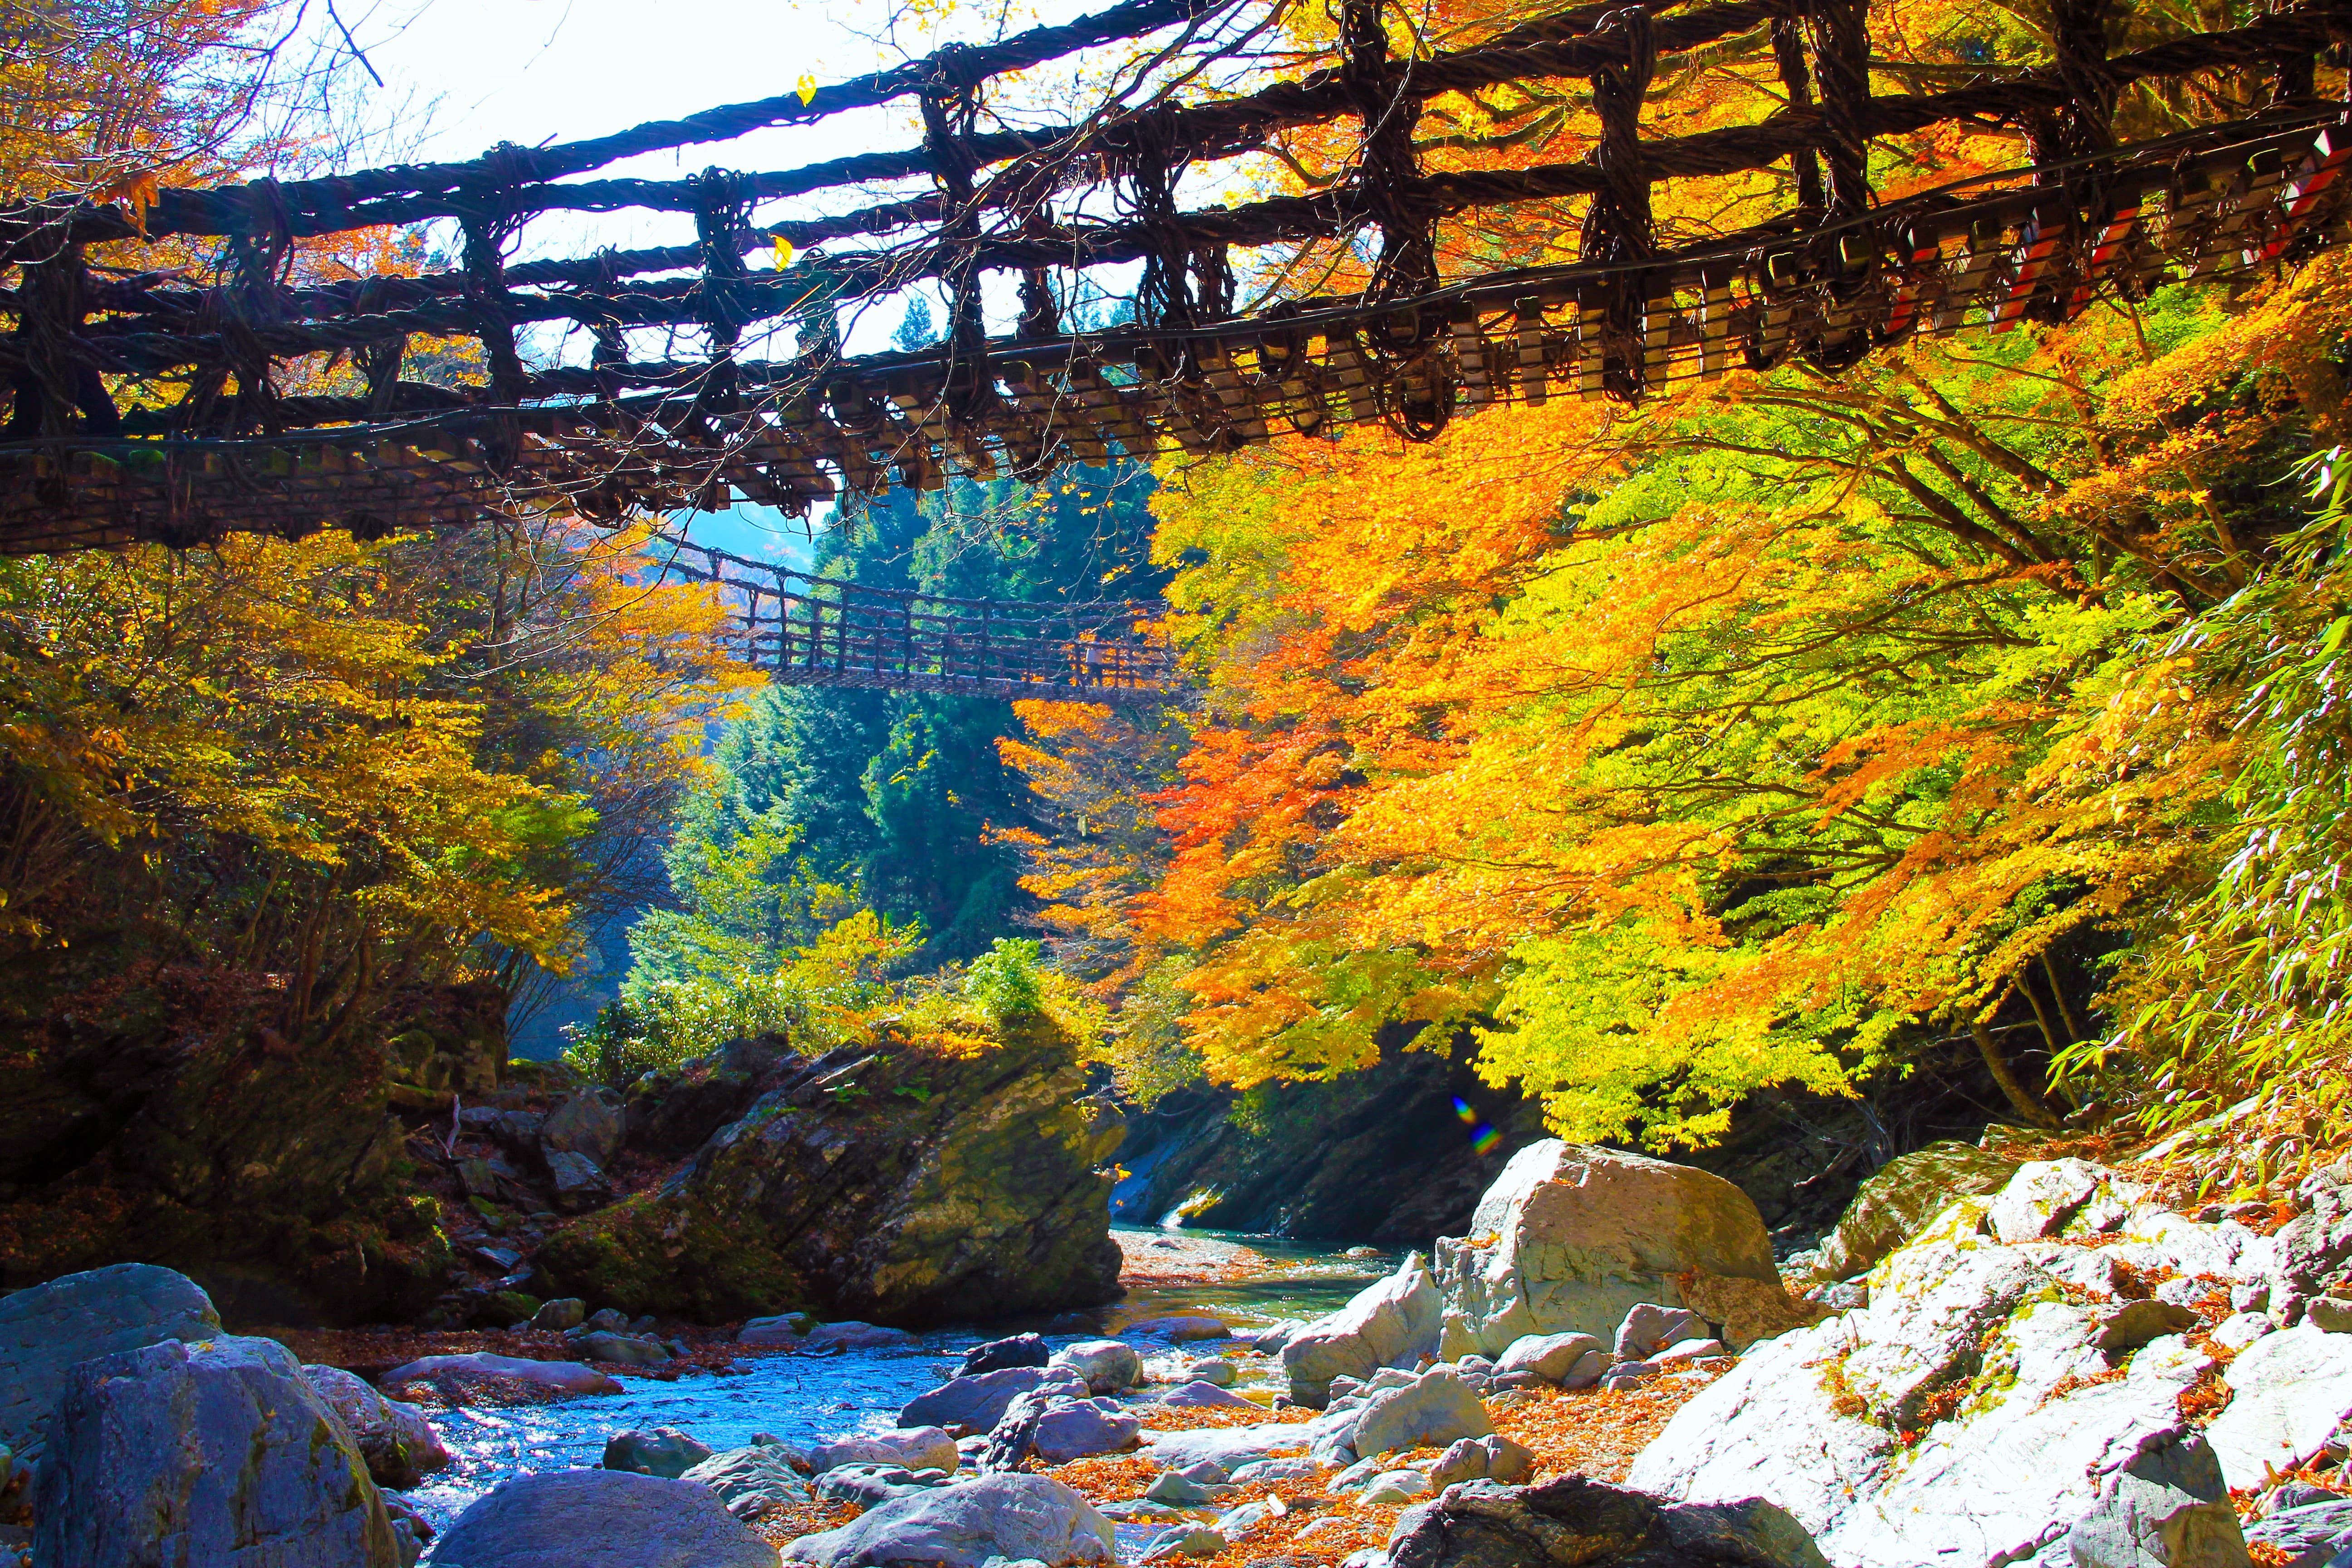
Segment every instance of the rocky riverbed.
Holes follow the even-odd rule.
[[[488,1400],[417,1386],[451,1454],[452,1462],[406,1495],[437,1530],[499,1481],[518,1475],[601,1464],[606,1443],[623,1431],[673,1426],[720,1452],[743,1447],[763,1433],[803,1447],[896,1426],[898,1410],[951,1373],[970,1346],[1012,1323],[898,1335],[811,1353],[803,1346],[746,1348],[730,1334],[683,1329],[671,1336],[688,1352],[657,1368],[612,1367],[618,1392],[593,1397],[544,1400],[520,1389],[490,1387]],[[1032,1322],[1051,1351],[1105,1335],[1126,1337],[1139,1321],[1210,1315],[1244,1333],[1334,1310],[1395,1263],[1392,1255],[1363,1249],[1355,1258],[1276,1242],[1140,1229],[1114,1231],[1128,1263],[1129,1294],[1112,1310]],[[562,1356],[563,1335],[526,1330],[509,1333],[322,1332],[283,1335],[306,1362],[331,1362],[375,1376],[424,1358],[481,1352],[528,1357]],[[1277,1361],[1235,1353],[1235,1391],[1268,1405],[1282,1387]],[[1148,1331],[1138,1345],[1173,1349]]]
[[[171,1547],[228,1568],[264,1568],[263,1536],[320,1542],[332,1562],[403,1568],[427,1541],[439,1568],[987,1568],[990,1562],[1339,1565],[1339,1568],[2336,1568],[2352,1545],[2352,1163],[2230,1204],[2193,1203],[2160,1160],[2097,1163],[2060,1149],[2003,1146],[1995,1168],[1946,1152],[1895,1172],[1818,1252],[1773,1275],[1755,1205],[1736,1186],[1685,1168],[1601,1149],[1544,1142],[1513,1156],[1474,1216],[1434,1257],[1306,1254],[1249,1242],[1129,1233],[1137,1289],[1118,1309],[1075,1318],[916,1333],[803,1315],[693,1339],[614,1310],[551,1301],[524,1339],[368,1344],[374,1335],[274,1342],[221,1333],[209,1304],[183,1277],[132,1265],[0,1300],[0,1518],[36,1521],[42,1568],[108,1568],[141,1560],[79,1543],[184,1521]]]

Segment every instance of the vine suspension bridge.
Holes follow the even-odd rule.
[[[1416,442],[1483,408],[1568,396],[1634,403],[1678,382],[1800,361],[1831,375],[1912,336],[2061,321],[2178,279],[2228,279],[2289,266],[2347,237],[2347,106],[2315,95],[2316,62],[2352,39],[2352,0],[2320,0],[2119,54],[2109,49],[2110,0],[2054,0],[2049,59],[1964,70],[1885,54],[1865,0],[1647,0],[1541,15],[1454,51],[1396,51],[1381,0],[1344,0],[1330,57],[1225,96],[1131,91],[1071,125],[982,130],[985,89],[1003,75],[1128,39],[1213,59],[1249,36],[1238,6],[1202,0],[1129,0],[1097,14],[839,82],[577,142],[310,179],[158,192],[139,205],[61,197],[0,209],[0,311],[16,322],[0,353],[16,400],[0,454],[0,554],[345,528],[362,536],[550,512],[600,522],[756,501],[798,515],[847,494],[941,488],[950,476],[1038,479],[1066,462],[1225,453],[1274,437],[1380,422]],[[793,578],[772,566],[700,549],[698,574],[736,597],[746,654],[786,681],[935,690],[1163,698],[1176,683],[1145,605],[982,605]],[[1586,156],[1533,166],[1426,170],[1414,127],[1431,100],[1517,83],[1580,82],[1599,131]],[[582,177],[639,154],[722,142],[910,98],[922,112],[921,145],[764,173],[713,169],[681,181]],[[1751,123],[1666,137],[1643,126],[1658,79],[1744,41],[1769,48],[1780,106]],[[1466,212],[1581,200],[1581,256],[1573,263],[1441,275],[1438,226]],[[1358,124],[1354,157],[1302,194],[1186,209],[1178,183],[1265,150],[1278,132],[1345,120]],[[454,219],[460,265],[415,276],[296,285],[289,266],[301,238]],[[2030,155],[2017,169],[1889,199],[1871,185],[1872,144],[1956,126],[2021,132]],[[509,250],[534,218],[626,208],[691,215],[694,244],[509,263]],[[1657,189],[1766,172],[1781,180],[1785,208],[1744,229],[1665,244],[1652,208]],[[1339,241],[1371,259],[1365,288],[1237,307],[1234,255]],[[922,351],[846,355],[837,312],[928,279],[949,301],[944,341]],[[2247,113],[2133,142],[2114,130],[2125,94],[2179,91],[2218,72],[2263,84]],[[1141,262],[1134,322],[1081,331],[1064,310],[1087,268]],[[218,278],[92,263],[87,250],[184,238],[217,243]],[[476,339],[486,373],[462,387],[404,378],[416,342]],[[759,221],[762,203],[920,181],[838,216]],[[527,364],[517,338],[547,323],[588,334],[587,363]],[[988,275],[1013,274],[1022,306],[1013,330],[992,335],[981,307]],[[347,363],[350,393],[286,391]],[[1885,94],[1873,79],[1958,85]],[[790,331],[789,358],[743,352]],[[1108,194],[1112,216],[1087,216],[1085,196]],[[633,358],[656,335],[667,358]]]
[[[718,584],[736,605],[740,654],[778,684],[1023,698],[1042,697],[1119,704],[1168,702],[1182,687],[1171,654],[1150,626],[1164,607],[1144,601],[1109,601],[1059,605],[958,598],[870,586],[816,576],[680,540],[668,540],[663,573]]]

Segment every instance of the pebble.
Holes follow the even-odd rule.
[[[1368,1504],[1401,1504],[1426,1495],[1431,1490],[1427,1478],[1412,1469],[1398,1469],[1381,1473],[1374,1478],[1362,1492],[1362,1500]]]
[[[1202,1558],[1213,1557],[1225,1549],[1228,1542],[1225,1537],[1214,1529],[1195,1525],[1171,1531],[1155,1539],[1146,1549],[1140,1561],[1147,1563],[1180,1556]]]

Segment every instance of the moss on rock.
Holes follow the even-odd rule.
[[[708,1144],[678,1179],[569,1226],[551,1237],[539,1261],[567,1289],[625,1310],[719,1321],[797,1310],[903,1325],[1092,1304],[1116,1296],[1118,1253],[1108,1235],[1108,1162],[1124,1130],[1116,1117],[1089,1103],[1071,1038],[1039,1016],[1007,1025],[996,1047],[975,1052],[941,1043],[889,1041],[834,1052],[793,1074]]]
[[[424,1023],[319,1043],[289,1038],[271,1025],[279,999],[261,988],[238,994],[219,975],[203,985],[167,972],[115,997],[104,1025],[70,1016],[26,1026],[7,1061],[47,1105],[87,1104],[68,1141],[0,1138],[0,1284],[18,1286],[127,1259],[180,1268],[221,1293],[224,1310],[244,1321],[350,1321],[409,1316],[440,1292],[452,1258],[436,1204],[402,1187],[404,1125],[391,1110],[397,1061],[385,1042],[421,1033],[443,1043],[499,1034],[467,1057],[495,1063],[504,1057],[496,989],[472,986],[417,994],[404,1011]]]

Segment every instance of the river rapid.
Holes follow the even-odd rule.
[[[674,1382],[640,1378],[615,1367],[625,1392],[540,1406],[434,1411],[431,1415],[455,1461],[404,1498],[440,1531],[477,1498],[509,1476],[600,1465],[606,1440],[619,1432],[666,1426],[681,1428],[717,1451],[740,1447],[762,1432],[800,1446],[896,1426],[898,1408],[953,1373],[965,1350],[983,1340],[1039,1326],[1031,1319],[940,1329],[907,1346],[848,1351],[830,1357],[749,1352],[734,1375],[688,1374]],[[1342,1256],[1265,1237],[1185,1232],[1240,1244],[1265,1258],[1267,1266],[1248,1277],[1217,1284],[1143,1284],[1101,1312],[1097,1331],[1046,1335],[1056,1350],[1081,1338],[1117,1337],[1125,1324],[1181,1313],[1210,1312],[1238,1329],[1328,1313],[1396,1265],[1393,1256]],[[1244,1375],[1235,1391],[1270,1396],[1275,1387],[1264,1372]],[[1165,1347],[1139,1341],[1147,1356]],[[1129,1237],[1159,1234],[1116,1226]],[[1212,1341],[1196,1347],[1204,1354],[1219,1348]]]

